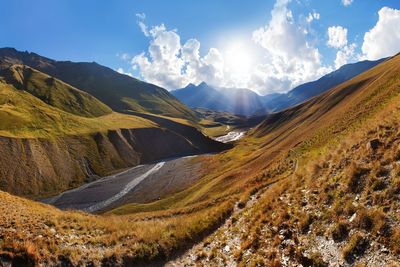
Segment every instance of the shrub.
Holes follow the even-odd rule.
[[[396,255],[400,255],[400,228],[395,228],[392,232],[392,234],[390,238],[390,247],[392,250]]]
[[[349,232],[349,228],[347,223],[343,222],[338,222],[334,227],[331,233],[332,237],[335,242],[340,242],[344,240],[348,237]]]
[[[379,191],[384,190],[387,186],[384,180],[382,179],[377,179],[374,181],[373,182],[371,186],[371,189],[375,191]]]
[[[314,216],[309,214],[306,215],[301,217],[299,224],[299,227],[302,233],[305,234],[308,232],[310,227],[314,220]]]
[[[363,168],[354,164],[352,164],[349,170],[347,184],[348,190],[353,193],[358,193],[362,191],[364,187],[366,180],[367,175],[370,171],[369,169]]]
[[[374,226],[374,222],[372,218],[369,213],[365,210],[360,210],[357,215],[357,226],[362,229],[369,231],[372,230],[373,226]]]
[[[354,260],[355,256],[359,256],[363,255],[369,244],[369,240],[359,233],[355,233],[350,239],[348,243],[344,248],[342,253],[345,260],[350,263],[354,262]]]
[[[324,262],[322,257],[320,253],[316,252],[307,257],[303,255],[300,257],[299,262],[304,266],[323,267],[327,267],[328,265],[328,264]]]

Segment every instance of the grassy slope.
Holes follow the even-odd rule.
[[[29,67],[21,65],[14,65],[9,68],[1,71],[0,76],[3,76],[3,79],[17,88],[30,93],[40,99],[44,102],[52,106],[73,114],[86,117],[96,117],[109,114],[113,111],[110,108],[92,96],[84,92],[72,87],[67,84]]]
[[[56,244],[50,246],[45,243],[26,244],[27,237],[21,237],[22,241],[11,244],[4,242],[2,248],[17,251],[21,245],[21,253],[27,253],[26,247],[38,252],[32,253],[43,260],[52,256],[42,254],[49,249],[54,256],[60,253],[68,256],[75,261],[85,256],[95,260],[101,252],[99,244],[106,244],[107,251],[106,255],[114,254],[114,264],[121,255],[129,255],[128,259],[151,259],[156,256],[162,256],[190,241],[196,240],[197,236],[216,224],[230,211],[237,200],[245,200],[253,192],[272,181],[279,180],[276,187],[272,187],[266,194],[272,196],[259,203],[272,203],[276,206],[261,206],[262,216],[256,213],[254,219],[258,226],[267,224],[269,220],[263,220],[262,215],[271,221],[277,220],[273,215],[271,207],[280,207],[284,221],[279,222],[294,223],[283,213],[288,211],[287,205],[281,205],[280,196],[294,184],[304,186],[302,181],[294,172],[302,170],[308,171],[309,165],[325,157],[330,148],[357,131],[364,132],[373,127],[378,126],[383,115],[399,113],[400,57],[396,57],[304,104],[274,115],[265,123],[255,130],[252,135],[242,141],[233,149],[216,156],[207,156],[201,159],[207,168],[204,177],[193,186],[183,191],[156,202],[142,205],[131,204],[110,212],[118,214],[134,214],[117,217],[111,216],[107,223],[100,217],[71,212],[66,214],[28,201],[24,202],[32,216],[37,217],[39,222],[48,223],[58,232],[66,234],[63,226],[67,220],[77,233],[79,243],[89,247],[96,245],[95,250],[85,249],[77,245],[67,245],[62,252]],[[253,237],[259,235],[257,229],[250,228],[247,234],[250,246]],[[20,200],[2,193],[4,203]],[[18,227],[26,227],[21,219],[24,209],[15,215],[19,219]],[[10,230],[6,236],[12,239],[15,234]],[[317,173],[306,180],[311,184]],[[348,149],[354,144],[348,142],[343,148]],[[101,229],[101,233],[96,233],[94,229]],[[51,230],[42,230],[48,235]],[[146,225],[144,233],[142,221]],[[2,229],[10,229],[9,224]],[[335,163],[341,163],[339,157]],[[67,241],[58,241],[65,245]],[[272,254],[269,259],[275,259]],[[243,250],[250,247],[243,246]]]
[[[183,118],[193,121],[197,120],[193,111],[179,101],[166,90],[162,88],[119,73],[113,70],[95,63],[77,63],[66,61],[55,61],[38,55],[33,53],[23,52],[8,48],[4,48],[0,50],[0,65],[24,64],[61,80],[92,95],[110,107],[115,111],[124,112],[129,110],[137,112],[146,112],[173,117]]]
[[[303,154],[320,154],[323,146],[330,142],[337,142],[343,136],[357,128],[368,118],[384,107],[387,100],[396,103],[399,83],[398,74],[400,70],[400,56],[382,65],[377,67],[358,77],[307,103],[308,107],[301,106],[280,113],[284,119],[293,110],[302,109],[296,112],[296,117],[281,123],[264,135],[259,134],[266,129],[257,128],[254,132],[254,136],[245,139],[235,148],[216,157],[210,157],[203,160],[211,173],[207,175],[196,185],[180,193],[150,204],[131,204],[116,209],[114,213],[121,214],[142,211],[164,210],[171,207],[176,208],[211,199],[223,199],[227,196],[233,196],[241,192],[246,192],[246,188],[250,189],[264,179],[268,180],[278,173],[285,173],[286,168],[293,166],[295,162],[302,164],[307,161]],[[276,167],[276,163],[284,159],[282,166]],[[369,80],[360,87],[360,81]]]
[[[263,180],[269,181],[274,180],[279,181],[267,189],[255,208],[242,214],[245,218],[239,225],[233,224],[230,229],[240,232],[241,246],[231,253],[236,261],[253,265],[274,265],[281,261],[281,255],[289,255],[293,264],[314,265],[322,263],[324,257],[329,259],[329,249],[321,250],[319,239],[324,236],[329,239],[333,239],[332,231],[340,231],[339,225],[344,222],[349,235],[344,235],[344,240],[336,246],[339,259],[351,263],[356,255],[363,256],[356,243],[363,239],[371,250],[377,252],[380,244],[390,249],[386,256],[381,254],[378,259],[399,259],[400,229],[398,225],[400,219],[396,213],[399,207],[396,193],[399,189],[400,170],[398,165],[400,152],[398,148],[400,108],[400,57],[398,56],[302,105],[272,115],[253,132],[254,139],[243,140],[242,145],[225,154],[230,154],[230,161],[236,161],[243,165],[235,171],[247,172],[254,182],[264,184]],[[227,257],[226,253],[214,253],[225,249],[221,244],[227,243],[226,233],[221,232],[205,243],[216,242],[213,251],[197,251],[204,260],[197,263],[217,264]],[[376,138],[382,143],[377,150],[369,150],[369,142]],[[250,156],[241,159],[232,155],[251,150],[248,146],[254,146]],[[292,238],[285,238],[281,233],[294,233]],[[349,220],[356,213],[355,221]],[[246,178],[247,185],[252,183]],[[292,241],[295,245],[287,246]]]
[[[0,135],[4,136],[26,138],[48,137],[62,135],[76,135],[97,132],[102,132],[109,129],[128,128],[154,127],[156,125],[143,118],[115,113],[108,114],[97,118],[89,118],[78,116],[48,105],[42,101],[25,91],[19,90],[8,84],[0,82]]]

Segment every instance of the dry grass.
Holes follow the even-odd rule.
[[[398,253],[395,248],[399,241],[398,216],[394,211],[400,209],[396,193],[399,189],[399,166],[393,160],[398,154],[400,107],[399,85],[400,57],[397,57],[306,103],[275,115],[275,121],[268,120],[232,150],[204,159],[208,173],[194,185],[183,191],[156,202],[143,205],[132,204],[111,212],[128,215],[111,215],[95,216],[73,212],[66,213],[1,193],[3,206],[9,212],[10,203],[14,203],[15,216],[2,212],[9,224],[1,230],[18,228],[17,232],[7,231],[1,235],[24,240],[33,240],[27,233],[43,232],[44,241],[35,243],[41,261],[51,261],[54,256],[63,255],[74,263],[105,260],[116,263],[126,260],[126,264],[139,260],[154,260],[169,256],[176,250],[194,241],[217,226],[230,212],[238,200],[245,202],[248,196],[262,188],[267,188],[262,197],[245,216],[246,236],[242,236],[242,253],[236,255],[243,264],[251,257],[253,264],[278,266],[282,255],[286,253],[295,263],[303,260],[324,266],[323,255],[304,255],[313,245],[317,237],[325,236],[329,239],[334,232],[350,244],[342,251],[348,260],[354,255],[361,255],[366,243],[365,235],[367,231],[391,249],[391,253]],[[383,145],[373,151],[366,147],[369,141],[378,138]],[[330,231],[332,225],[339,224],[346,220],[350,238],[346,239],[342,225]],[[386,187],[377,187],[370,175],[385,181]],[[207,258],[224,258],[216,249]],[[44,224],[55,231],[62,239],[54,238]],[[382,167],[391,169],[389,175],[383,176]],[[72,233],[78,237],[71,243],[67,241]],[[392,235],[383,234],[387,229],[391,229]],[[247,259],[244,252],[252,250]],[[349,222],[354,213],[356,218]]]

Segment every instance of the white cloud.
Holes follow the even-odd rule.
[[[336,56],[335,63],[335,68],[337,69],[346,64],[352,61],[356,60],[355,51],[356,47],[357,47],[355,43],[351,43],[353,44],[347,45],[345,46],[338,51]]]
[[[260,90],[267,91],[271,90],[278,91],[285,91],[297,85],[316,78],[326,73],[329,69],[322,66],[319,50],[310,43],[308,39],[307,30],[295,22],[291,11],[287,6],[290,0],[278,0],[271,12],[271,19],[267,25],[253,32],[253,40],[262,47],[266,51],[268,59],[266,65],[258,66],[253,76],[254,86],[258,86]]]
[[[314,11],[313,13],[309,13],[309,14],[306,19],[308,23],[310,23],[314,20],[319,20],[320,18],[320,14]]]
[[[138,13],[137,12],[136,17],[141,20],[145,20],[146,18],[146,17],[145,13]]]
[[[116,70],[116,71],[121,74],[127,75],[133,77],[132,73],[128,72],[125,72],[123,68],[121,68],[121,67]]]
[[[400,52],[400,10],[394,9],[388,7],[384,7],[378,11],[379,19],[376,25],[369,31],[364,35],[364,41],[362,47],[363,56],[368,59],[375,60],[384,57],[391,56],[399,52]]]
[[[338,50],[336,56],[334,63],[335,65],[335,70],[346,64],[357,59],[355,54],[356,44],[354,43],[348,44],[347,33],[348,35],[348,30],[341,26],[332,26],[328,28],[328,38],[327,45]]]
[[[348,41],[347,38],[347,34],[348,30],[347,29],[342,27],[343,26],[333,26],[328,28],[328,43],[327,41],[328,46],[339,49],[347,45]]]
[[[352,4],[353,0],[342,0],[342,4],[345,6],[348,6]]]
[[[185,86],[189,83],[198,83],[205,81],[211,84],[218,85],[223,84],[224,66],[224,61],[220,52],[216,48],[211,48],[207,54],[203,57],[200,56],[200,42],[195,39],[190,39],[182,45],[180,38],[176,30],[169,30],[162,24],[151,28],[148,32],[150,40],[150,45],[147,53],[142,53],[133,57],[131,62],[133,67],[139,69],[142,77],[147,81],[169,89],[176,89]]]
[[[277,0],[271,14],[271,20],[264,26],[252,32],[252,43],[240,49],[236,59],[232,61],[231,55],[224,48],[223,52],[216,48],[212,48],[204,55],[200,54],[200,42],[195,39],[190,39],[183,43],[177,31],[167,29],[164,24],[148,28],[144,22],[145,16],[138,16],[138,24],[142,31],[150,40],[149,50],[135,56],[131,61],[132,67],[137,69],[144,80],[161,86],[167,89],[175,89],[185,86],[189,83],[199,83],[203,81],[216,86],[237,87],[245,87],[256,90],[261,93],[267,93],[273,91],[287,91],[297,85],[318,78],[332,69],[322,66],[319,50],[314,46],[309,33],[310,21],[319,19],[320,15],[316,12],[311,13],[306,18],[307,24],[296,22],[291,11],[287,6],[291,0]],[[261,50],[265,58],[262,62],[252,62],[249,69],[239,66],[233,66],[243,54],[253,54],[252,48]],[[232,67],[237,67],[240,71],[245,70],[245,74],[232,72]]]
[[[124,61],[130,61],[131,58],[129,54],[128,53],[124,53],[120,54],[122,53],[118,53],[115,55],[119,58]]]
[[[144,35],[148,37],[149,35],[149,33],[146,25],[145,25],[144,21],[146,17],[147,16],[143,13],[137,13],[136,15],[137,19],[137,23],[141,30],[144,34]]]

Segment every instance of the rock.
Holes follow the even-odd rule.
[[[50,230],[49,230],[52,235],[55,235],[56,234],[56,230],[54,228],[50,228]]]
[[[358,214],[354,213],[349,220],[349,222],[353,222],[355,219],[357,215]]]
[[[381,250],[381,252],[385,254],[389,254],[389,250],[385,247],[384,246]]]

